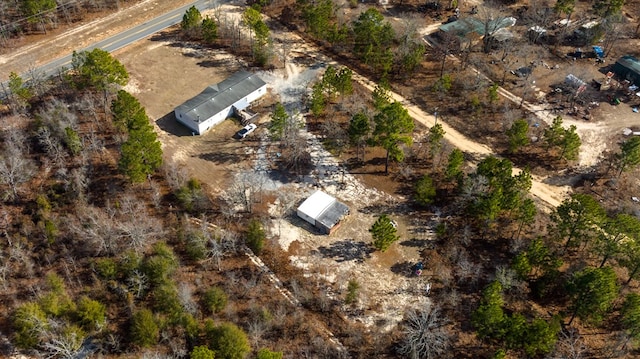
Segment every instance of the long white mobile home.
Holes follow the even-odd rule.
[[[217,84],[209,86],[198,95],[188,100],[174,110],[177,121],[189,128],[195,134],[200,135],[210,129],[230,116],[236,111],[241,111],[248,107],[254,101],[266,94],[266,84],[261,78],[256,75],[246,71],[240,71],[235,73],[223,81]]]

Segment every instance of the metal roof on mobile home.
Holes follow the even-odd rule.
[[[256,75],[246,71],[238,71],[223,81],[217,84],[209,86],[198,95],[188,100],[178,107],[180,112],[187,114],[192,118],[205,120],[217,114],[258,89],[266,85],[264,81]]]

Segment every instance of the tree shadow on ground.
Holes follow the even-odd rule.
[[[390,269],[393,273],[405,276],[406,277],[410,277],[414,275],[414,265],[416,264],[408,261],[401,261],[403,262],[398,262],[392,265]]]
[[[365,214],[382,214],[382,213],[390,215],[392,214],[403,213],[407,211],[400,204],[388,203],[383,203],[381,204],[375,204],[362,207],[358,211]]]
[[[399,242],[399,244],[406,247],[423,248],[427,246],[430,242],[429,240],[423,239],[412,238],[412,239],[405,240],[401,242]]]
[[[230,152],[214,151],[216,152],[211,152],[199,154],[197,157],[204,160],[217,164],[225,164],[238,163],[246,159],[246,156],[238,153]]]
[[[182,41],[181,42],[179,37],[180,33],[180,30],[164,30],[166,31],[161,31],[156,33],[149,37],[150,42],[151,41],[172,41],[172,46],[179,46],[179,45]]]
[[[229,61],[230,62],[228,58],[224,58],[220,59],[213,59],[201,61],[196,64],[200,66],[207,68],[215,68],[226,67],[229,65]]]
[[[333,258],[338,262],[355,261],[359,263],[364,262],[364,259],[369,258],[374,249],[366,243],[362,241],[356,241],[347,239],[332,243],[330,246],[322,246],[318,248],[318,252],[326,258]]]

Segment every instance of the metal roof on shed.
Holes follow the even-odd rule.
[[[338,202],[335,198],[321,191],[316,191],[299,206],[297,210],[301,212],[317,221],[325,210],[335,202]]]
[[[319,223],[326,228],[329,229],[333,228],[345,215],[349,213],[349,208],[344,204],[336,200],[325,209],[316,220],[317,223]],[[316,227],[318,226],[316,223]]]
[[[188,113],[190,117],[196,119],[206,120],[232,105],[243,98],[267,84],[256,75],[246,71],[239,71],[217,84],[209,86],[198,95],[188,100],[177,108],[183,113]]]

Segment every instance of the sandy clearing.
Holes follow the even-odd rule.
[[[330,298],[342,302],[348,281],[354,279],[360,284],[358,303],[353,307],[343,307],[348,319],[388,333],[402,321],[407,310],[421,308],[429,303],[429,299],[421,290],[429,280],[428,276],[411,278],[407,273],[395,273],[390,266],[394,263],[415,262],[420,258],[419,247],[396,244],[387,253],[371,252],[371,237],[367,230],[373,223],[379,213],[369,207],[387,204],[392,208],[397,199],[376,189],[365,186],[359,179],[342,168],[338,160],[329,153],[315,135],[303,129],[302,133],[312,158],[314,170],[300,178],[295,182],[283,183],[272,179],[268,172],[274,154],[266,152],[269,145],[268,138],[263,137],[258,148],[247,149],[247,155],[254,159],[253,171],[266,177],[262,180],[256,179],[277,193],[292,196],[291,203],[298,204],[319,188],[349,205],[351,213],[336,232],[330,236],[317,234],[304,222],[295,216],[295,204],[284,219],[278,215],[280,203],[279,199],[270,207],[269,211],[273,219],[268,230],[284,251],[290,251],[295,242],[297,248],[289,254],[290,263],[303,270],[305,276],[322,288]],[[280,100],[290,112],[295,113],[301,109],[301,99],[309,90],[309,85],[321,75],[319,68],[309,68],[289,62],[285,69],[259,73],[271,89],[280,95]],[[421,223],[415,224],[400,220],[402,237],[408,239],[407,232],[420,226],[416,233],[424,233],[420,240],[431,239],[432,232]]]
[[[602,153],[606,150],[606,141],[602,140],[605,130],[606,125],[603,121],[595,122],[587,122],[583,120],[577,120],[570,116],[562,114],[563,127],[576,126],[576,131],[580,137],[582,142],[577,165],[580,168],[587,168],[593,166],[598,163],[601,158]],[[547,125],[551,125],[553,121],[558,115],[553,113],[543,105],[525,101],[521,105],[532,113],[539,119],[545,122]],[[501,87],[497,90],[502,96],[517,104],[521,103],[521,98]]]

